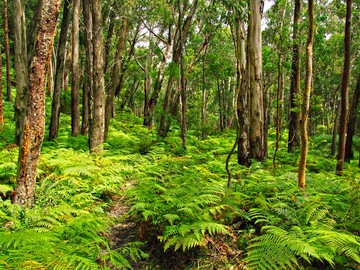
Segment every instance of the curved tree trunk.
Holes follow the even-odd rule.
[[[60,35],[59,40],[58,51],[56,61],[56,70],[55,77],[54,90],[52,102],[52,107],[50,123],[49,134],[49,141],[56,139],[58,136],[59,124],[60,114],[61,96],[61,92],[64,88],[63,81],[65,65],[66,53],[67,35],[69,27],[70,19],[70,0],[65,0],[63,10],[63,15]]]
[[[14,41],[15,49],[15,60],[16,82],[16,94],[14,110],[16,128],[15,131],[15,143],[19,145],[21,136],[24,129],[24,125],[26,110],[26,102],[25,98],[26,94],[28,81],[27,51],[26,38],[25,8],[24,0],[13,0],[13,18],[14,22],[15,42]]]
[[[308,139],[307,128],[308,116],[310,101],[310,95],[312,82],[313,64],[313,51],[314,29],[314,0],[309,0],[308,6],[309,20],[309,24],[308,37],[306,49],[306,61],[305,65],[306,71],[305,82],[305,86],[304,90],[302,94],[302,103],[300,120],[299,125],[300,123],[301,148],[299,165],[298,174],[298,185],[301,189],[306,187],[305,176],[306,165],[308,148]]]
[[[102,22],[102,16],[101,12],[102,2],[101,0],[91,0],[91,5],[93,24],[93,51],[94,49],[93,58],[93,103],[91,124],[90,133],[89,144],[91,153],[96,153],[94,152],[102,153],[103,149],[104,135],[105,111],[105,103],[104,72],[104,65],[103,40],[103,36],[102,31],[103,27]]]
[[[339,128],[339,140],[337,160],[336,172],[339,173],[343,170],[345,153],[345,140],[347,123],[348,105],[348,84],[350,69],[350,61],[351,39],[351,22],[352,4],[352,0],[347,0],[346,9],[346,15],[345,34],[344,41],[345,45],[344,58],[344,64],[342,77],[341,94],[340,119],[339,118],[340,123]]]
[[[80,78],[79,52],[79,21],[80,15],[79,17],[80,7],[80,0],[74,0],[73,5],[73,10],[72,33],[72,74],[71,79],[72,77],[71,90],[71,118],[72,136],[80,136],[80,110],[79,106],[80,102],[79,98]]]
[[[298,112],[295,111],[296,105],[296,97],[301,91],[300,85],[301,81],[301,50],[300,31],[300,27],[302,12],[302,8],[303,4],[302,0],[295,0],[294,18],[293,29],[293,56],[291,70],[290,100],[289,126],[288,141],[288,153],[292,152],[292,148],[299,145],[299,138],[297,134],[298,128],[298,119],[299,117]]]
[[[51,50],[53,45],[54,39],[56,32],[56,26],[59,13],[61,0],[44,0],[39,25],[39,29],[34,49],[34,55],[31,61],[29,72],[29,84],[27,90],[27,109],[25,119],[25,128],[21,138],[19,150],[17,182],[17,186],[14,198],[14,203],[29,206],[33,203],[36,179],[37,166],[44,135],[45,125],[45,86],[46,72],[48,68]]]

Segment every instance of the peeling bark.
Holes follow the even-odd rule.
[[[46,73],[48,67],[56,31],[56,26],[59,13],[61,0],[44,0],[43,7],[39,24],[39,29],[34,49],[34,55],[31,61],[29,71],[29,82],[27,90],[27,108],[24,125],[25,127],[20,142],[18,162],[17,185],[13,203],[22,205],[29,206],[33,203],[36,181],[37,166],[40,154],[41,146],[43,141],[45,126],[45,95]]]

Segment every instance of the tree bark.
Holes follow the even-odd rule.
[[[72,74],[71,79],[72,77],[71,90],[71,120],[72,136],[76,137],[80,135],[80,111],[79,107],[80,101],[79,97],[80,79],[79,51],[79,36],[80,0],[73,0],[73,10],[72,33]]]
[[[352,101],[349,113],[347,128],[347,134],[345,146],[345,161],[350,162],[350,159],[354,157],[353,150],[352,152],[352,147],[353,137],[355,133],[356,117],[357,109],[359,101],[360,95],[360,75],[357,80],[356,86],[355,90],[353,94]]]
[[[36,35],[38,30],[38,26],[40,18],[40,13],[42,9],[43,1],[44,0],[37,0],[36,6],[34,7],[34,11],[33,16],[31,20],[27,35],[27,48],[28,62],[32,57],[34,52],[33,52],[36,39]]]
[[[235,39],[236,43],[237,73],[237,99],[236,101],[237,107],[235,112],[237,117],[238,125],[238,163],[241,165],[250,166],[249,139],[249,119],[248,96],[248,89],[246,69],[246,45],[244,23],[241,19],[239,14],[235,21],[236,26]]]
[[[347,123],[348,103],[348,84],[350,69],[351,31],[351,22],[352,4],[352,0],[347,0],[346,5],[346,16],[345,33],[344,42],[345,46],[344,57],[344,64],[342,77],[341,94],[340,116],[339,135],[339,140],[336,171],[339,174],[341,174],[344,165],[345,149],[345,140]]]
[[[14,41],[15,49],[15,60],[16,82],[16,94],[14,110],[15,122],[16,126],[15,131],[15,143],[19,145],[21,136],[24,129],[24,122],[26,111],[26,102],[25,97],[26,95],[28,80],[27,51],[26,38],[25,6],[24,4],[24,0],[13,0],[13,17],[14,23],[15,43]]]
[[[302,0],[295,0],[294,18],[293,29],[293,56],[291,70],[290,100],[289,104],[290,106],[289,122],[288,145],[288,151],[289,153],[293,151],[293,146],[299,146],[299,138],[297,134],[298,128],[298,121],[299,115],[295,110],[297,106],[296,101],[296,96],[300,94],[301,90],[301,85],[300,87],[301,79],[301,50],[300,31],[300,27],[302,12],[302,8],[303,4]]]
[[[48,68],[51,50],[53,45],[54,39],[56,32],[56,26],[59,13],[61,0],[44,0],[39,23],[39,29],[34,49],[34,55],[31,61],[29,72],[29,84],[27,90],[27,109],[25,119],[25,128],[21,138],[19,150],[18,164],[17,185],[14,198],[14,203],[27,206],[31,205],[33,201],[36,182],[36,178],[37,166],[44,135],[45,125],[45,84],[46,72]]]
[[[3,17],[4,23],[4,29],[5,47],[6,63],[6,67],[7,95],[7,100],[10,101],[12,100],[11,93],[11,70],[10,63],[9,44],[9,31],[8,27],[7,8],[7,0],[3,0],[3,11],[4,19]]]
[[[92,41],[93,37],[92,28],[92,17],[90,4],[88,0],[83,0],[84,23],[86,39],[85,38],[86,52],[86,69],[84,73],[85,77],[85,81],[83,91],[83,97],[82,104],[83,102],[82,115],[82,123],[81,134],[87,136],[88,136],[90,128],[92,116],[92,112],[91,111],[93,99],[92,100],[93,93],[92,95],[93,83],[93,45]]]
[[[102,153],[103,149],[104,135],[105,109],[105,100],[104,77],[104,62],[103,41],[102,28],[103,30],[102,20],[102,16],[101,12],[102,2],[101,0],[91,0],[91,5],[93,24],[93,70],[93,100],[92,119],[90,131],[90,135],[89,144],[91,153]]]
[[[70,0],[65,0],[63,10],[63,15],[60,35],[57,55],[56,62],[56,70],[55,77],[54,90],[52,102],[52,107],[48,140],[52,141],[58,137],[60,114],[61,96],[61,92],[64,87],[63,83],[64,83],[63,77],[64,77],[66,53],[67,36],[69,27],[70,19]]]
[[[309,22],[308,38],[307,42],[306,51],[306,60],[305,65],[306,71],[305,82],[305,86],[304,90],[302,94],[302,103],[300,120],[299,124],[300,128],[301,144],[301,148],[299,165],[298,174],[298,185],[301,189],[306,187],[305,176],[308,148],[308,137],[307,130],[308,116],[310,101],[310,95],[312,82],[313,66],[313,50],[314,28],[314,0],[309,0],[308,4]]]
[[[124,18],[118,42],[115,56],[114,63],[111,73],[111,80],[109,89],[108,94],[106,99],[105,114],[105,123],[104,140],[106,140],[110,123],[110,120],[114,106],[115,96],[116,89],[118,85],[120,77],[120,73],[119,75],[122,60],[123,50],[125,42],[127,30],[127,18]]]
[[[250,107],[249,114],[250,123],[249,127],[250,157],[262,162],[267,155],[265,143],[266,136],[264,128],[265,127],[264,110],[263,84],[262,79],[262,52],[261,13],[261,0],[255,0],[253,1],[249,1],[249,8],[250,12],[249,19],[249,33],[248,37],[249,43],[248,76],[249,82],[249,103]]]

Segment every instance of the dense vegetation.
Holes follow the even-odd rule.
[[[103,0],[14,0],[9,3],[3,0],[0,36],[0,50],[0,269],[360,269],[360,186],[359,161],[358,103],[360,95],[359,59],[358,55],[360,10],[360,0],[307,0],[252,1],[204,0]]]

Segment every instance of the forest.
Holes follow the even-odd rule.
[[[166,270],[197,269],[360,269],[360,112],[358,106],[360,95],[360,0],[52,0],[0,0],[0,269],[162,269]]]

